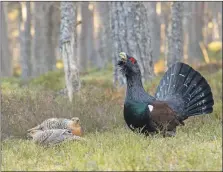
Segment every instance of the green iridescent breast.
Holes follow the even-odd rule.
[[[135,127],[139,127],[143,125],[147,122],[148,117],[146,111],[147,113],[148,105],[149,104],[135,101],[130,100],[132,101],[129,101],[125,102],[124,109],[124,117],[127,124],[135,126]]]

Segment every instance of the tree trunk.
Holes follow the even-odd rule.
[[[60,27],[60,2],[53,2],[53,5],[51,6],[50,13],[50,28],[52,28],[52,33],[51,37],[53,53],[54,54],[56,58],[54,58],[54,60],[56,59],[60,59],[59,50],[59,43]],[[53,61],[52,63],[54,64],[55,62]]]
[[[160,17],[157,15],[156,10],[156,3],[158,2],[145,2],[146,6],[147,4],[148,10],[147,10],[149,17],[148,15],[150,25],[149,25],[151,29],[151,37],[152,51],[153,53],[152,52],[153,61],[157,61],[159,59],[160,53],[160,45],[161,40],[160,29]]]
[[[184,62],[188,63],[188,47],[189,45],[188,46],[189,33],[189,29],[188,25],[191,23],[189,23],[191,15],[190,2],[184,2],[184,9],[183,24],[183,50]]]
[[[53,40],[57,38],[57,35],[54,39],[53,29],[54,26],[53,19],[51,19],[55,17],[54,12],[54,8],[53,4],[56,2],[51,2],[50,4],[49,2],[48,10],[47,8],[45,16],[46,15],[48,16],[46,22],[44,22],[45,24],[46,29],[45,34],[46,39],[47,43],[45,49],[47,61],[48,69],[50,71],[54,70],[56,65],[56,60],[55,47],[56,45]],[[59,28],[59,24],[57,27]],[[60,41],[55,40],[58,42]]]
[[[32,70],[31,57],[31,36],[30,32],[31,28],[31,17],[30,6],[30,2],[20,2],[21,4],[21,14],[20,33],[20,61],[21,65],[22,73],[21,75],[22,79],[28,79],[31,75]]]
[[[203,42],[203,36],[202,32],[203,26],[203,17],[204,13],[203,6],[204,2],[190,2],[189,5],[189,9],[191,9],[190,14],[191,14],[188,26],[189,28],[188,39],[188,57],[190,62],[201,60],[203,56],[202,53],[199,43],[199,42]]]
[[[76,2],[68,2],[62,1],[61,4],[61,18],[60,37],[61,55],[63,59],[64,65],[65,76],[66,84],[69,100],[72,101],[73,99],[73,94],[74,92],[79,90],[81,85],[80,84],[79,72],[77,64],[77,55],[76,51],[77,47],[76,40],[76,19],[77,15]]]
[[[171,12],[171,27],[169,31],[168,40],[168,53],[167,64],[169,68],[172,64],[173,64],[178,61],[182,61],[183,59],[183,33],[182,24],[183,16],[182,18],[183,10],[183,2],[173,2]]]
[[[50,13],[52,2],[34,2],[35,4],[34,10],[35,8],[34,17],[35,17],[34,22],[35,33],[34,38],[34,76],[38,76],[39,75],[47,72],[54,69],[55,67],[55,61],[56,61],[53,44],[52,41],[52,26],[50,22],[50,17],[51,11]]]
[[[207,2],[209,3],[209,7],[212,13],[212,21],[213,25],[212,34],[212,40],[215,41],[220,41],[222,40],[221,36],[222,28],[221,16],[219,15],[222,15],[222,3],[218,2]],[[220,17],[220,21],[219,19]]]
[[[0,76],[8,77],[12,76],[12,58],[10,54],[9,47],[8,32],[7,28],[6,13],[5,15],[6,11],[4,8],[6,6],[4,6],[6,2],[0,2],[1,25],[0,37],[1,43],[0,41],[1,45],[0,49],[1,57],[1,74]]]
[[[163,26],[163,33],[162,37],[163,35],[162,44],[162,51],[164,54],[165,67],[167,67],[168,51],[168,37],[170,24],[171,12],[170,2],[161,2],[161,18]]]
[[[141,69],[142,77],[143,81],[152,79],[153,73],[153,67],[151,41],[150,31],[148,25],[148,17],[147,10],[145,7],[144,2],[112,2],[112,9],[111,16],[113,44],[114,52],[113,56],[115,68],[114,75],[114,83],[116,86],[118,82],[122,86],[123,80],[119,73],[118,74],[118,69],[115,64],[117,63],[118,58],[118,54],[123,51],[137,59]]]
[[[80,46],[81,51],[80,54],[80,70],[83,71],[88,67],[88,64],[93,56],[94,52],[94,44],[93,40],[94,36],[93,35],[94,31],[93,22],[93,13],[90,9],[89,11],[89,6],[90,2],[81,2],[81,16],[82,20],[81,27]]]
[[[97,31],[96,44],[98,54],[96,57],[97,67],[99,68],[103,68],[106,64],[111,59],[110,54],[112,53],[111,44],[111,31],[109,23],[110,23],[110,18],[109,13],[110,15],[110,9],[109,2],[96,2],[94,3],[95,7],[95,20],[97,20],[97,25],[94,27],[98,28],[95,30]]]
[[[127,46],[126,48],[127,42],[126,44],[124,39],[125,35],[125,16],[123,4],[125,2],[111,2],[111,15],[110,13],[111,19],[111,24],[113,47],[113,52],[112,57],[113,55],[114,74],[113,81],[114,87],[119,86],[123,86],[126,82],[125,78],[122,75],[119,71],[119,70],[116,64],[117,64],[118,60],[119,60],[118,55],[121,51],[127,51]]]

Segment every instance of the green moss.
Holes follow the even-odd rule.
[[[211,60],[217,60],[215,61],[222,60],[222,50],[217,52],[212,51],[208,50],[208,55]]]
[[[64,72],[61,70],[57,70],[59,71],[51,71],[45,74],[39,76],[39,77],[32,79],[29,83],[29,85],[33,87],[37,85],[37,86],[41,86],[46,89],[55,90],[59,90],[63,88],[64,88],[65,84],[64,77]]]
[[[0,80],[1,82],[1,87],[2,91],[8,91],[19,88],[20,86],[21,88],[22,83],[20,79],[13,77],[9,77],[11,78],[3,78]]]

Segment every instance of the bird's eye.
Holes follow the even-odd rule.
[[[132,57],[129,58],[129,60],[133,63],[131,64],[135,64],[136,60]]]

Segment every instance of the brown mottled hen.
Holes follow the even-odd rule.
[[[50,118],[44,121],[39,125],[33,128],[28,130],[28,132],[30,132],[34,130],[40,130],[57,129],[67,129],[71,130],[72,134],[78,136],[83,136],[83,132],[82,128],[80,124],[80,119],[78,117],[74,117],[70,119],[62,118]]]

